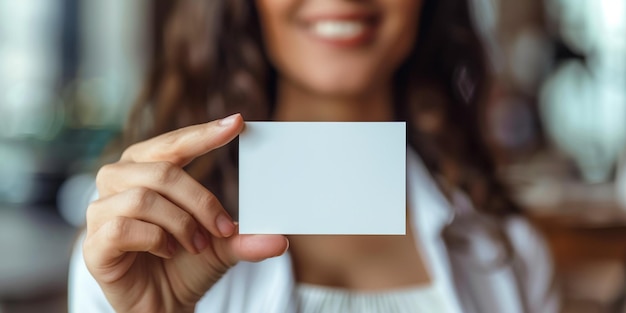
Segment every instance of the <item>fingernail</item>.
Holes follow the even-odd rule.
[[[194,247],[199,251],[201,251],[208,246],[208,241],[206,237],[199,231],[198,231],[194,234],[193,241]]]
[[[239,113],[238,113],[231,115],[218,121],[218,124],[221,126],[229,126],[233,124],[235,122],[239,115]]]
[[[235,229],[235,225],[233,223],[230,218],[229,218],[224,214],[219,214],[216,220],[217,227],[220,232],[224,237],[228,237],[232,235]]]
[[[285,249],[281,255],[285,254],[289,249],[290,245],[290,243],[288,239],[289,238],[285,238],[287,245]]]

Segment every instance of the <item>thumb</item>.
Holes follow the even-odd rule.
[[[221,241],[225,245],[219,248],[224,248],[225,255],[228,255],[231,264],[241,261],[257,262],[269,258],[279,256],[285,253],[289,246],[289,241],[285,236],[281,235],[236,235]]]

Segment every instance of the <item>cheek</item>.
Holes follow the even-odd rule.
[[[390,15],[386,38],[390,41],[386,44],[389,53],[388,60],[393,63],[394,68],[404,61],[408,56],[415,43],[417,37],[421,5],[421,1],[401,0],[389,0],[389,17]]]
[[[265,49],[272,63],[275,64],[282,61],[291,54],[290,50],[293,50],[293,35],[292,26],[295,13],[300,5],[301,0],[256,0],[256,6],[260,23]]]

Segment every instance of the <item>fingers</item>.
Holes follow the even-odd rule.
[[[279,235],[244,235],[239,237],[231,243],[234,255],[237,260],[255,262],[261,261],[268,258],[279,256],[286,252],[289,246],[289,241],[285,236]]]
[[[228,143],[240,133],[244,126],[242,116],[236,114],[221,120],[184,128],[133,145],[124,152],[119,162],[101,168],[96,179],[100,198],[91,205],[88,211],[88,230],[84,245],[84,257],[90,269],[110,269],[112,273],[125,273],[140,254],[128,252],[148,252],[162,258],[169,258],[173,256],[179,242],[189,252],[196,253],[202,250],[204,254],[212,254],[215,249],[203,249],[217,242],[229,242],[236,230],[235,224],[214,195],[182,169],[195,158]],[[247,246],[246,240],[237,239],[239,249],[224,248],[232,260],[262,258],[264,254],[239,248]],[[271,242],[264,244],[270,250],[276,250]]]
[[[107,221],[112,220],[119,216],[143,221],[160,227],[170,234],[188,251],[195,254],[202,250],[209,244],[209,240],[201,230],[198,224],[192,215],[177,206],[156,192],[146,188],[134,188],[121,193],[100,199],[92,203],[88,209],[87,214],[89,223],[87,229],[89,233],[96,231],[102,227]]]
[[[129,252],[149,252],[157,256],[164,258],[171,258],[175,252],[176,244],[163,229],[153,224],[125,217],[118,217],[108,221],[104,224],[92,234],[86,237],[83,248],[86,263],[93,270],[100,270],[112,267],[118,266],[119,258]]]
[[[97,183],[101,196],[105,197],[128,190],[140,188],[153,190],[161,195],[189,214],[213,235],[218,238],[231,236],[235,230],[234,223],[217,198],[203,186],[178,166],[168,162],[159,162],[155,163],[116,163],[105,166],[99,172],[97,176]]]
[[[243,120],[240,114],[235,114],[220,120],[214,121],[204,124],[195,125],[179,129],[133,145],[126,150],[122,156],[121,161],[138,162],[150,162],[167,161],[182,167],[186,165],[195,158],[224,145],[236,137],[241,131],[244,125]]]
[[[279,256],[285,253],[289,246],[289,241],[285,236],[279,235],[237,235],[225,240],[220,240],[214,241],[215,249],[216,253],[222,256],[223,260],[232,266],[239,261],[257,262],[269,258]]]

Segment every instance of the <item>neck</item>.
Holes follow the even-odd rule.
[[[382,86],[372,89],[365,93],[358,95],[342,96],[334,96],[322,95],[306,90],[288,82],[280,81],[278,87],[276,109],[274,119],[280,121],[393,121],[394,115],[392,91],[390,86]]]

